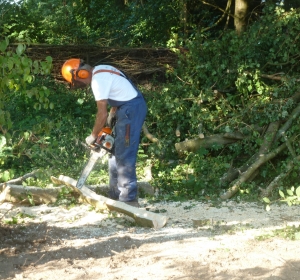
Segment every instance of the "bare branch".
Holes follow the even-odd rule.
[[[240,188],[240,186],[244,183],[252,176],[254,172],[256,172],[258,168],[268,161],[272,159],[285,149],[287,147],[286,143],[283,143],[282,145],[267,154],[263,154],[259,156],[257,160],[243,173],[242,173],[240,177],[225,193],[219,196],[223,199],[228,199],[230,198],[237,193]],[[293,139],[295,138],[294,136]]]
[[[261,193],[260,196],[263,197],[269,197],[273,191],[276,187],[279,187],[280,183],[287,177],[292,170],[294,166],[295,161],[289,161],[286,166],[286,168],[285,172],[282,173],[273,179],[273,181],[268,185],[266,189],[260,189]],[[296,160],[300,160],[300,156],[299,155],[296,159]]]
[[[143,131],[145,135],[150,141],[154,143],[158,143],[160,142],[159,139],[155,138],[149,131],[145,122],[142,127]]]

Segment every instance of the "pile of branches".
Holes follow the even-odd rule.
[[[293,145],[300,136],[296,133],[291,133],[292,127],[300,115],[300,91],[285,101],[287,102],[291,101],[296,105],[293,110],[284,121],[275,121],[267,125],[267,127],[248,127],[260,134],[261,140],[261,144],[257,152],[254,154],[240,166],[236,167],[231,167],[219,180],[220,186],[229,186],[227,190],[220,197],[223,199],[228,199],[234,196],[239,190],[243,183],[250,182],[257,176],[261,167],[269,161],[275,158],[281,153],[287,149],[290,155],[290,157],[285,166],[285,170],[279,174],[264,188],[259,189],[261,197],[269,197],[274,189],[278,188],[282,182],[286,179],[296,164],[299,164],[300,159],[300,155],[297,155],[293,147]],[[245,140],[248,136],[237,130],[236,132],[211,135],[206,137],[202,134],[198,138],[181,142],[175,144],[175,147],[178,152],[184,151],[195,152],[202,147],[206,148],[210,148],[214,145],[226,145],[235,143],[239,141]]]
[[[146,80],[150,78],[155,77],[160,80],[165,78],[166,65],[175,66],[177,59],[177,55],[168,49],[164,48],[114,48],[102,47],[95,45],[70,45],[66,46],[46,45],[39,45],[30,45],[26,51],[26,55],[33,60],[44,60],[46,56],[51,56],[53,59],[53,63],[52,76],[57,80],[63,80],[61,73],[61,67],[66,60],[70,58],[80,58],[93,66],[101,64],[106,64],[114,66],[125,72],[126,74],[136,82]]]

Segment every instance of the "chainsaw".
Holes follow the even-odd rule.
[[[113,154],[114,146],[114,138],[112,129],[109,127],[104,127],[100,132],[97,137],[94,143],[93,144],[88,146],[88,147],[91,151],[91,153],[90,157],[82,171],[76,185],[76,188],[80,189],[82,188],[90,173],[93,169],[98,160],[104,156],[108,153],[109,153]]]

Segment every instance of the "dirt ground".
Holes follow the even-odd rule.
[[[139,199],[142,207],[169,217],[167,225],[161,229],[142,228],[135,225],[132,219],[122,214],[95,211],[88,205],[79,205],[70,209],[43,205],[31,207],[17,206],[7,203],[0,204],[0,217],[2,224],[0,228],[0,279],[40,279],[60,280],[64,279],[149,280],[157,279],[161,280],[174,279],[180,280],[197,279],[233,280],[238,279],[300,279],[300,242],[281,238],[278,234],[272,235],[276,229],[285,229],[289,226],[299,226],[300,207],[289,207],[284,204],[280,206],[273,206],[270,212],[265,211],[263,205],[252,203],[223,202],[221,206],[216,207],[211,203],[201,203],[193,201],[182,203],[174,202],[150,204],[146,201]],[[11,226],[6,222],[17,223]]]

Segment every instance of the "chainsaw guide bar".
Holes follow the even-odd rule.
[[[89,175],[93,169],[98,160],[104,156],[109,152],[104,149],[100,149],[100,151],[97,151],[91,150],[91,155],[80,176],[77,182],[76,187],[76,188],[81,189],[85,183]]]

